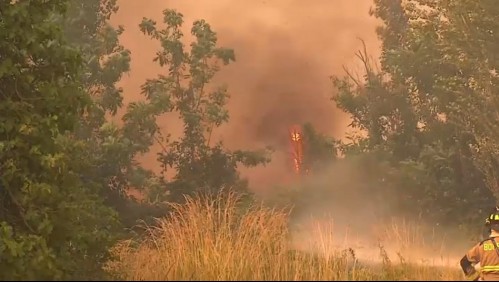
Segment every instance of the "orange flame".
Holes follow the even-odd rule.
[[[289,132],[290,141],[291,147],[291,155],[293,163],[294,170],[296,174],[301,174],[302,172],[303,158],[303,137],[302,132],[300,127],[295,125],[295,126],[290,127]]]

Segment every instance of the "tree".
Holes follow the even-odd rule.
[[[469,224],[474,220],[481,219],[480,208],[493,203],[493,198],[485,183],[472,149],[477,140],[477,134],[465,127],[477,112],[469,113],[470,104],[477,104],[476,95],[470,95],[470,78],[479,76],[487,69],[479,67],[483,57],[477,56],[475,47],[470,46],[469,36],[475,28],[464,29],[460,19],[463,13],[478,14],[488,1],[409,1],[397,1],[377,0],[372,14],[384,21],[384,26],[377,30],[382,43],[381,70],[374,69],[365,52],[358,55],[365,65],[365,77],[357,79],[349,73],[343,78],[333,77],[333,83],[340,93],[334,98],[339,107],[353,116],[352,126],[366,132],[368,136],[357,136],[353,143],[342,148],[352,154],[379,152],[393,169],[377,178],[391,179],[391,185],[398,187],[402,201],[426,217],[441,223],[449,222],[455,225],[457,212],[459,224]]]
[[[69,8],[69,15],[64,22],[65,32],[70,42],[79,49],[84,57],[85,69],[81,78],[86,91],[91,98],[92,103],[82,118],[76,131],[76,135],[86,145],[82,153],[85,157],[85,162],[81,169],[81,177],[88,183],[102,187],[101,194],[107,204],[117,210],[123,223],[129,227],[135,225],[137,220],[151,215],[160,216],[163,210],[145,203],[140,204],[133,200],[127,193],[130,188],[138,189],[143,192],[150,186],[157,185],[156,176],[150,171],[144,169],[134,160],[138,154],[146,152],[149,148],[148,142],[143,143],[143,138],[125,130],[123,126],[116,125],[112,120],[123,106],[123,89],[116,86],[124,74],[130,70],[130,51],[124,48],[119,41],[119,37],[124,31],[123,26],[113,27],[109,22],[110,17],[119,10],[115,0],[97,0],[81,1],[71,0]]]
[[[499,9],[496,2],[483,0],[481,1],[463,1],[457,4],[450,1],[443,1],[440,8],[446,20],[442,25],[446,29],[442,32],[443,46],[449,53],[446,58],[449,64],[460,71],[449,74],[445,79],[454,83],[446,88],[450,95],[456,96],[455,101],[452,105],[456,114],[449,116],[449,120],[457,125],[459,129],[469,134],[472,138],[469,143],[472,155],[472,159],[479,170],[483,173],[487,186],[497,199],[499,199],[498,148],[497,122],[499,117],[497,113],[499,77],[496,71],[499,65],[495,50],[499,45],[499,25],[497,21],[497,13]]]
[[[328,137],[329,136],[317,132],[315,128],[309,123],[305,123],[302,128],[303,128],[304,150],[304,167],[312,173],[319,173],[333,163],[337,158],[337,145],[338,141]]]
[[[211,145],[211,135],[214,130],[230,118],[225,106],[229,95],[225,87],[214,87],[209,83],[220,68],[219,62],[226,65],[235,60],[234,50],[218,47],[216,33],[212,31],[210,25],[203,20],[194,21],[191,32],[195,39],[189,52],[184,46],[182,33],[183,15],[167,8],[164,12],[165,29],[158,29],[156,21],[144,18],[140,26],[142,32],[161,43],[161,48],[154,60],[168,72],[148,81],[141,87],[147,101],[132,103],[125,117],[126,125],[125,131],[139,138],[146,138],[145,143],[159,142],[163,148],[158,158],[164,170],[173,169],[176,173],[172,181],[167,182],[167,188],[173,200],[181,200],[181,196],[198,191],[215,191],[224,187],[245,189],[246,185],[237,172],[237,165],[254,166],[269,161],[264,151],[245,151],[241,150],[231,151],[223,147],[222,141]],[[156,123],[156,117],[169,112],[177,113],[183,122],[184,128],[182,136],[176,140],[171,140],[170,136],[162,136]],[[164,196],[166,191],[159,190],[157,195]]]
[[[5,280],[82,279],[80,269],[96,270],[111,239],[110,229],[116,224],[116,214],[104,205],[99,196],[98,187],[82,183],[79,172],[84,156],[73,152],[81,152],[85,144],[78,140],[73,133],[82,113],[86,111],[91,103],[80,82],[82,71],[82,59],[79,52],[70,46],[64,38],[59,21],[66,11],[67,0],[41,1],[0,2],[0,121],[0,200],[2,204],[0,211],[0,277]]]

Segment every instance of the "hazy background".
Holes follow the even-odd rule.
[[[309,121],[319,130],[337,137],[343,137],[349,118],[336,109],[334,103],[328,99],[334,93],[328,76],[343,74],[342,65],[355,69],[358,63],[353,54],[362,47],[359,37],[365,40],[370,54],[377,58],[379,51],[379,45],[375,32],[378,21],[367,14],[372,4],[370,0],[316,0],[312,1],[294,0],[269,0],[265,1],[247,0],[118,0],[120,11],[112,20],[116,24],[124,25],[126,30],[121,41],[132,53],[132,72],[121,81],[125,91],[125,103],[140,98],[140,86],[146,79],[155,77],[161,70],[152,60],[159,46],[141,33],[137,26],[143,17],[153,18],[160,23],[162,19],[162,11],[167,8],[174,8],[184,14],[186,35],[190,35],[189,30],[194,20],[205,19],[217,33],[221,45],[235,49],[236,62],[222,70],[217,77],[217,82],[227,84],[232,97],[229,105],[231,121],[216,132],[216,136],[223,139],[229,148],[256,148],[268,145],[278,146],[286,136],[288,126]],[[249,178],[252,189],[259,193],[269,185],[282,182],[289,168],[289,153],[285,147],[276,152],[270,166],[242,170],[243,174]],[[159,124],[168,132],[179,131],[179,124],[176,118],[164,118]],[[149,168],[156,168],[155,156],[152,154],[142,159]]]

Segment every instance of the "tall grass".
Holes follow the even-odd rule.
[[[289,214],[284,210],[278,210],[257,205],[243,209],[238,207],[239,198],[237,194],[230,192],[213,197],[202,196],[190,197],[185,205],[173,205],[173,213],[171,217],[159,220],[158,227],[149,228],[149,237],[137,242],[129,240],[121,242],[112,249],[113,259],[108,262],[105,268],[115,279],[128,280],[330,280],[458,280],[463,278],[457,269],[424,265],[416,265],[406,262],[393,264],[381,245],[377,247],[381,258],[379,266],[365,265],[359,262],[353,249],[339,249],[323,251],[321,256],[301,251],[292,251],[290,245],[291,238],[288,226]],[[332,238],[322,237],[325,243]],[[322,244],[325,248],[330,245]]]

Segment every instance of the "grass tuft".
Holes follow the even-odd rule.
[[[322,230],[319,247],[324,249],[319,252],[309,252],[294,250],[291,246],[291,236],[289,228],[289,213],[284,210],[272,209],[259,204],[242,210],[238,204],[241,197],[231,192],[212,197],[200,195],[188,199],[185,205],[172,205],[173,213],[169,218],[159,219],[157,227],[149,227],[149,236],[141,241],[123,240],[111,250],[112,258],[106,265],[105,269],[116,279],[125,280],[209,280],[268,280],[358,280],[463,280],[458,268],[412,263],[399,252],[397,263],[393,263],[382,244],[377,247],[380,259],[378,265],[360,262],[354,249],[350,248],[337,249],[326,243],[332,239],[329,231]],[[416,241],[414,232],[408,232],[411,236],[402,236],[402,229],[392,226],[392,231],[385,235],[391,240],[399,240],[402,246],[408,243],[414,245]]]

